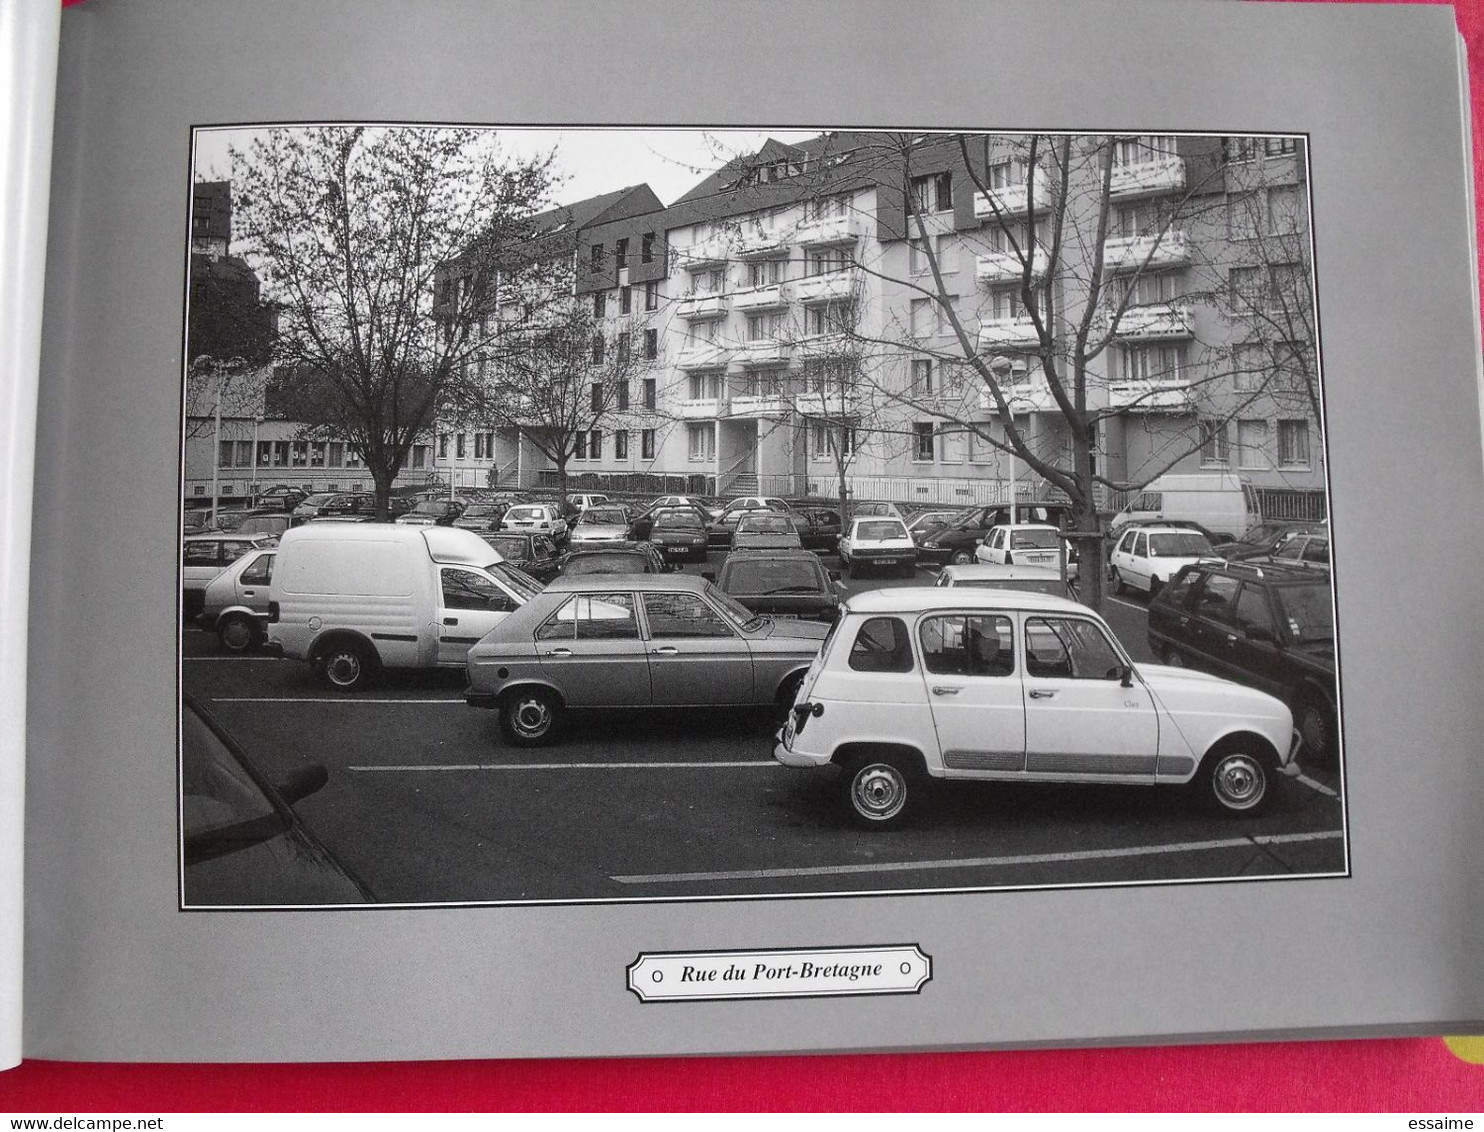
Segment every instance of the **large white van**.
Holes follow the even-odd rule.
[[[278,548],[269,591],[268,638],[285,656],[310,663],[333,689],[348,692],[362,688],[383,668],[463,667],[470,647],[541,588],[512,567],[479,535],[456,527],[310,523],[286,532]]]
[[[1219,538],[1225,540],[1235,539],[1261,519],[1256,493],[1249,481],[1229,472],[1212,473],[1166,474],[1155,479],[1112,519],[1111,528],[1114,533],[1130,521],[1180,521],[1197,523]]]

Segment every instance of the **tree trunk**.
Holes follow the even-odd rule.
[[[389,503],[392,483],[395,475],[384,468],[371,468],[370,470],[373,477],[376,502],[375,518],[379,521],[387,521],[390,517],[390,507]]]

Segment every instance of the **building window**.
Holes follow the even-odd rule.
[[[1140,306],[1164,304],[1173,302],[1181,293],[1183,280],[1182,273],[1178,272],[1158,272],[1141,274],[1134,282],[1129,298],[1131,305]]]
[[[614,434],[614,456],[616,460],[627,460],[629,456],[629,435],[628,430],[616,430]]]
[[[573,456],[574,460],[585,460],[587,449],[587,433],[583,430],[575,430],[573,435],[574,439]]]
[[[912,385],[912,392],[914,396],[927,397],[932,396],[934,392],[934,384],[933,363],[931,359],[920,359],[911,361]]]
[[[620,313],[625,315],[631,313],[632,309],[632,291],[631,287],[626,285],[620,289]]]
[[[811,277],[845,271],[850,267],[849,256],[845,250],[837,248],[823,248],[809,251],[806,262],[806,274]]]
[[[812,459],[821,460],[836,458],[837,442],[843,458],[849,460],[855,456],[857,438],[856,429],[853,422],[815,422],[812,428]]]
[[[464,459],[466,455],[466,435],[463,431],[455,436],[456,450],[456,459]]]
[[[592,342],[592,363],[596,365],[604,363],[605,345],[602,335],[594,335]]]
[[[629,242],[628,238],[621,238],[616,241],[615,248],[615,267],[619,270],[624,270],[627,266],[627,258]]]
[[[652,281],[644,283],[645,293],[645,300],[644,309],[647,311],[655,311],[658,307],[658,281]]]
[[[911,184],[913,207],[918,212],[946,212],[952,210],[952,184],[950,172],[941,172],[913,178]]]
[[[1177,156],[1176,138],[1171,135],[1153,135],[1117,139],[1115,143],[1114,159],[1115,165],[1124,166],[1155,162]]]
[[[643,381],[642,399],[643,397],[643,408],[647,410],[654,410],[657,406],[656,378],[648,378]]]
[[[1272,137],[1264,139],[1264,152],[1266,156],[1277,156],[1288,155],[1296,153],[1297,139],[1293,137]]]
[[[591,269],[594,271],[599,271],[603,269],[604,263],[604,246],[600,243],[591,245],[590,256]]]
[[[1304,200],[1297,185],[1271,186],[1267,192],[1267,232],[1272,235],[1286,235],[1298,233],[1301,229],[1301,220],[1304,208]]]
[[[1278,458],[1280,466],[1293,467],[1307,467],[1310,463],[1308,421],[1302,419],[1278,421]]]
[[[595,291],[593,294],[593,314],[595,318],[601,318],[606,316],[606,291]]]
[[[273,467],[287,467],[289,464],[289,454],[290,444],[286,441],[275,441],[273,444]]]
[[[449,434],[440,434],[438,442],[438,455],[440,459],[446,459],[448,455],[449,445]]]
[[[656,329],[646,329],[644,332],[644,356],[646,360],[656,360],[658,356],[658,333]]]
[[[913,426],[914,448],[913,460],[917,462],[930,462],[934,459],[935,441],[935,426],[930,422],[915,422]]]
[[[1201,462],[1203,466],[1225,466],[1229,459],[1227,426],[1225,422],[1202,422],[1200,426],[1201,442]]]
[[[299,441],[293,443],[293,466],[297,468],[307,467],[308,463],[308,442]]]
[[[1166,383],[1180,381],[1185,367],[1185,345],[1181,342],[1132,346],[1126,346],[1121,349],[1122,380],[1130,382]]]
[[[1233,348],[1233,358],[1232,371],[1234,391],[1240,393],[1250,393],[1259,391],[1262,387],[1267,374],[1268,360],[1266,351],[1260,343],[1239,344]]]
[[[631,336],[629,332],[625,331],[620,333],[617,340],[617,362],[621,365],[625,364],[629,361],[630,351],[630,340]]]
[[[326,451],[326,444],[323,442],[314,442],[310,448],[310,466],[320,468],[325,467]]]
[[[1265,469],[1268,465],[1266,449],[1268,436],[1268,426],[1266,420],[1238,420],[1237,425],[1237,437],[1239,466],[1244,469]]]
[[[1259,154],[1258,139],[1251,137],[1229,137],[1222,140],[1223,159],[1228,162],[1245,162],[1255,160]]]
[[[221,441],[219,445],[218,463],[218,467],[231,467],[233,463],[235,447],[233,441]]]
[[[347,468],[356,468],[364,466],[364,460],[360,452],[352,446],[347,448],[346,465]],[[359,484],[358,486],[352,490],[359,490]]]
[[[424,469],[427,465],[428,459],[429,445],[413,445],[411,456],[411,465],[414,470]],[[333,442],[331,446],[332,452],[336,446]]]
[[[910,332],[913,338],[924,338],[936,332],[937,317],[932,300],[924,298],[910,300]]]
[[[341,468],[344,464],[344,450],[345,446],[343,442],[330,442],[329,445],[328,457],[329,467],[334,468]],[[446,437],[444,439],[446,448]],[[422,446],[425,450],[427,446]]]
[[[597,413],[602,411],[604,402],[603,391],[603,386],[601,382],[593,382],[590,388],[590,407],[592,412]]]
[[[1258,309],[1262,306],[1264,286],[1264,273],[1261,267],[1233,267],[1229,273],[1229,285],[1234,311],[1238,314]]]
[[[474,433],[474,457],[476,460],[483,459],[485,455],[484,450],[484,433]]]
[[[601,430],[594,429],[588,433],[589,457],[592,461],[601,459],[601,451],[602,435]]]
[[[655,456],[655,429],[645,429],[641,431],[641,458],[645,460],[653,460]]]
[[[617,408],[621,411],[628,410],[630,401],[629,392],[629,386],[627,381],[623,380],[618,382],[616,386],[616,398]]]
[[[986,173],[986,182],[990,189],[1004,189],[1024,184],[1027,179],[1027,164],[1021,159],[1005,159],[989,164]]]
[[[719,398],[720,384],[719,374],[711,373],[699,373],[690,375],[689,380],[689,395],[691,400],[714,400]]]
[[[693,424],[687,426],[689,460],[693,462],[709,462],[715,459],[715,434],[712,426],[705,424]]]
[[[750,287],[755,288],[774,285],[784,281],[786,270],[786,260],[770,259],[757,261],[749,264],[748,269],[749,274],[748,281]]]
[[[655,238],[655,233],[651,232],[647,232],[642,235],[641,242],[641,263],[648,264],[652,262],[653,258]]]

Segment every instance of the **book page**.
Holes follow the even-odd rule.
[[[7,267],[0,281],[0,371],[8,375],[0,391],[0,577],[0,1068],[19,1060],[21,1051],[21,1005],[26,651],[32,481],[41,326],[41,281],[44,269],[52,120],[59,21],[58,6],[40,0],[9,6],[0,20],[0,50],[5,78],[4,113],[0,120],[0,149],[8,154],[0,194],[0,260]]]
[[[1024,6],[820,9],[461,4],[235,7],[99,0],[66,16],[51,253],[37,507],[68,519],[37,531],[30,659],[26,1051],[33,1056],[173,1060],[430,1058],[952,1047],[1471,1030],[1484,1015],[1476,953],[1479,704],[1470,689],[1479,603],[1467,566],[1484,547],[1473,272],[1453,30],[1446,11],[1178,4]],[[562,269],[585,372],[643,359],[654,327],[655,403],[628,373],[629,414],[670,414],[661,424],[589,418],[555,461],[525,419],[514,443],[489,402],[412,435],[396,483],[373,483],[372,441],[308,426],[323,387],[353,366],[305,332],[329,301],[295,305],[293,244],[275,237],[273,201],[338,217],[340,236],[399,238],[411,209],[356,211],[358,147],[454,144],[486,128],[544,130],[569,176],[510,220],[548,219],[530,238],[576,234]],[[1026,359],[1071,356],[1034,313],[1082,295],[1088,328],[1129,320],[1095,367],[1111,413],[1061,448],[1095,457],[1114,486],[1098,517],[1136,523],[1090,560],[1111,563],[1105,630],[1059,595],[946,599],[941,585],[998,551],[1051,553],[1072,492],[1056,497],[1057,429],[1011,434],[1023,416],[1054,420]],[[529,593],[446,517],[508,491],[515,534],[567,539],[559,495],[631,494],[669,495],[646,540],[680,567],[639,583],[553,581]],[[1335,727],[1241,678],[1174,671],[1189,655],[1156,636],[1160,564],[1190,550],[1234,608],[1285,609],[1281,623],[1219,634],[1221,648],[1292,646],[1339,670]],[[200,798],[181,777],[193,744],[238,752],[296,805],[340,888],[302,897],[192,836]],[[812,538],[837,513],[823,559],[850,595],[837,641],[777,611],[761,629],[702,583],[775,499]],[[180,618],[194,560],[181,523],[295,492],[321,514],[279,536],[266,624]],[[1082,257],[1043,298],[1004,269],[1036,228],[1008,225],[1019,141],[1035,132],[1108,164],[1062,166],[1110,227],[1061,227]],[[1161,530],[1162,503],[1214,480],[1240,515],[1321,501],[1331,567],[1212,568],[1206,535],[1241,534],[1204,508]],[[197,286],[214,257],[277,303],[277,352],[258,390],[248,352],[200,349]],[[520,301],[481,309],[476,240],[416,260],[403,277],[464,334],[534,319]],[[1206,410],[1195,362],[1252,403],[1256,348],[1274,340],[1323,370],[1313,409]],[[345,595],[405,614],[402,626],[295,643],[295,603],[349,548]],[[920,498],[985,523],[966,551],[893,559],[894,509]],[[840,409],[841,339],[897,350],[879,415]],[[922,156],[937,137],[958,156],[787,198],[786,189],[888,144]],[[785,640],[825,650],[778,736],[765,714],[795,658]],[[500,689],[490,680],[587,657],[586,680]],[[873,740],[817,752],[815,738],[885,702]],[[433,334],[417,364],[478,376],[481,357]],[[1269,333],[1276,294],[1310,297],[1311,332]],[[1092,688],[1105,725],[1090,737],[1054,710]],[[1249,244],[1304,233],[1303,246],[1251,273]],[[1324,600],[1286,606],[1263,585],[1320,578]],[[667,152],[690,186],[661,190],[638,152]],[[736,654],[689,652],[697,638],[749,642],[746,695]],[[1150,203],[1210,183],[1219,169],[1194,218]],[[415,522],[360,525],[367,495],[384,520],[397,498]],[[560,384],[551,352],[519,407]],[[1123,271],[1123,301],[1101,305],[1086,294]],[[582,412],[606,410],[607,378],[580,389]],[[668,146],[705,133],[712,151],[685,158]],[[541,656],[511,650],[500,616]],[[921,764],[902,757],[916,719]],[[652,483],[615,469],[645,459]],[[758,202],[714,215],[716,198]]]

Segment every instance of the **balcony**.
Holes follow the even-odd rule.
[[[714,419],[725,415],[725,399],[718,397],[692,398],[684,399],[678,402],[678,415],[683,419],[695,420],[704,419]]]
[[[678,266],[683,270],[696,270],[709,267],[726,265],[730,258],[730,242],[726,236],[714,236],[705,240],[687,245],[672,245],[672,250],[676,257]]]
[[[794,282],[795,296],[800,303],[807,305],[850,300],[860,279],[857,272],[846,270],[810,276]]]
[[[994,219],[997,215],[1019,215],[1028,212],[1032,202],[1027,182],[993,188],[987,193],[976,193],[974,199],[974,216],[978,219]],[[1050,209],[1050,181],[1042,174],[1034,181],[1034,206],[1039,211]],[[994,205],[999,206],[997,214]]]
[[[840,331],[809,335],[799,340],[799,351],[805,359],[818,358],[833,359],[844,359],[854,352],[850,336]]]
[[[1020,256],[1011,251],[984,254],[976,257],[976,280],[980,283],[995,283],[1017,280],[1023,277],[1023,266]],[[1049,271],[1049,251],[1042,247],[1037,247],[1033,252],[1031,262],[1033,278],[1044,278]]]
[[[709,342],[698,342],[685,344],[678,353],[675,362],[676,367],[683,371],[693,371],[724,368],[728,360],[728,351],[725,347]]]
[[[1001,390],[1013,413],[1054,411],[1058,407],[1043,376],[1031,374],[1027,371],[1019,370],[1010,378],[1001,382]],[[999,410],[989,389],[982,389],[977,396],[980,410],[994,412]]]
[[[786,257],[789,250],[789,243],[780,233],[773,231],[761,232],[760,231],[745,232],[740,236],[736,250],[736,257],[743,261]]]
[[[822,217],[802,222],[794,233],[794,242],[803,247],[818,247],[853,243],[867,234],[868,226],[864,217],[852,213]]]
[[[793,399],[794,408],[801,414],[818,417],[828,416],[833,417],[841,416],[845,411],[843,393],[823,393],[815,392],[798,394]]]
[[[1189,304],[1161,304],[1128,307],[1118,320],[1117,337],[1126,340],[1148,340],[1193,338],[1193,310]]]
[[[732,352],[732,362],[745,369],[785,365],[792,359],[793,343],[773,339],[757,339],[744,342]]]
[[[1109,238],[1104,245],[1104,267],[1112,271],[1137,269],[1146,266],[1151,268],[1184,265],[1190,262],[1191,254],[1184,230],[1170,229],[1161,236],[1156,234]]]
[[[1127,164],[1114,164],[1111,172],[1110,195],[1120,197],[1157,194],[1182,191],[1186,183],[1185,163],[1182,158],[1176,156]]]
[[[748,312],[783,308],[789,304],[792,287],[790,283],[780,283],[734,292],[731,298],[736,310]]]
[[[794,410],[794,398],[785,392],[778,391],[770,393],[752,393],[734,394],[730,399],[730,418],[758,418],[787,416]]]
[[[1114,382],[1110,387],[1110,407],[1141,412],[1192,412],[1195,407],[1195,398],[1190,382],[1182,380],[1138,380]]]
[[[713,294],[695,295],[687,297],[681,301],[677,309],[678,318],[694,321],[698,321],[725,317],[728,310],[729,295],[717,293]]]
[[[978,350],[982,353],[993,353],[1004,350],[1040,346],[1040,339],[1033,321],[1027,313],[1007,318],[981,319],[978,337]]]

